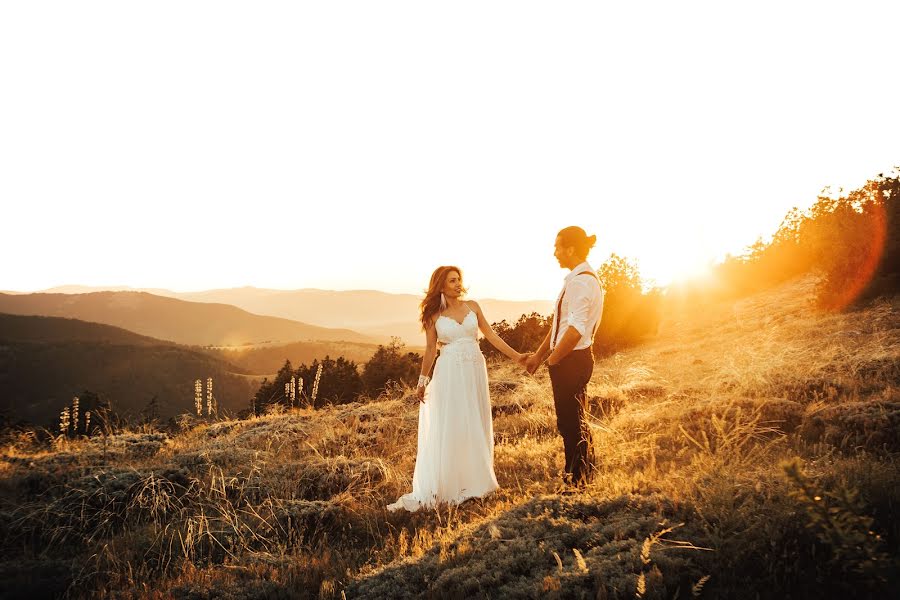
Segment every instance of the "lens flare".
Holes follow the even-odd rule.
[[[886,210],[884,202],[868,202],[863,207],[862,211],[870,217],[866,221],[869,230],[864,242],[858,247],[850,251],[856,254],[848,257],[849,261],[859,264],[856,270],[842,285],[840,289],[833,290],[823,302],[825,308],[836,310],[844,309],[855,301],[868,285],[872,279],[880,263],[885,248],[888,227]]]

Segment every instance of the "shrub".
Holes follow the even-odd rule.
[[[625,348],[639,343],[646,338],[657,333],[660,317],[662,298],[661,291],[654,289],[644,294],[641,279],[637,267],[626,259],[613,254],[601,266],[598,272],[604,292],[603,314],[595,335],[594,346],[594,355],[605,356]]]
[[[327,356],[321,361],[315,359],[311,365],[302,364],[295,371],[288,359],[272,381],[264,380],[255,394],[253,402],[253,412],[258,415],[267,413],[275,406],[288,407],[292,406],[311,405],[317,408],[329,403],[340,404],[355,401],[363,389],[363,382],[356,363],[341,357],[334,359]],[[298,385],[302,383],[302,387],[296,391],[296,397],[292,398],[285,391],[287,385]],[[317,387],[315,379],[321,368],[321,373]]]
[[[884,550],[884,543],[881,536],[872,530],[874,520],[864,512],[865,508],[857,490],[842,485],[833,491],[820,490],[803,472],[799,460],[795,459],[782,465],[784,475],[794,485],[790,495],[799,503],[808,529],[814,532],[818,541],[826,553],[826,561],[817,561],[818,569],[826,572],[819,575],[835,582],[853,596],[859,593],[859,588],[869,588],[872,592],[886,584],[892,572],[898,565]]]
[[[417,382],[421,367],[421,356],[416,353],[408,352],[403,352],[404,344],[397,338],[392,338],[391,343],[386,346],[380,345],[373,356],[366,364],[363,370],[362,377],[363,390],[372,397],[380,395],[392,384],[412,385]]]
[[[523,353],[536,351],[552,326],[552,316],[545,317],[533,312],[528,315],[523,314],[512,326],[504,320],[491,325],[497,335],[513,348]],[[480,344],[482,352],[487,356],[501,356],[500,352],[485,339],[481,339]]]

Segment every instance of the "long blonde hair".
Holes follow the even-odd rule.
[[[443,309],[441,299],[442,291],[446,283],[447,278],[450,273],[455,272],[462,278],[462,272],[457,266],[439,266],[432,274],[426,294],[420,305],[420,319],[423,331],[430,324]]]

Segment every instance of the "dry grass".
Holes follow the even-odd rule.
[[[239,421],[194,424],[178,435],[132,432],[106,438],[67,441],[57,449],[41,448],[26,438],[12,441],[0,456],[0,519],[6,540],[0,575],[9,597],[173,597],[186,598],[533,597],[666,598],[673,597],[865,597],[896,590],[900,472],[897,465],[899,327],[896,302],[882,302],[862,311],[822,316],[811,305],[814,281],[803,280],[733,304],[701,307],[669,306],[657,341],[598,363],[589,390],[589,410],[600,467],[595,483],[576,495],[555,494],[562,456],[546,374],[522,375],[509,363],[491,364],[497,474],[502,488],[490,497],[425,513],[388,513],[384,507],[408,490],[415,459],[416,405],[391,397],[316,411],[301,409]],[[816,496],[829,502],[821,511]]]

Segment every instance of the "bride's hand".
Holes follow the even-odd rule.
[[[417,398],[420,403],[424,402],[425,386],[419,386],[416,391],[415,397]]]
[[[531,355],[529,354],[518,353],[518,356],[515,358],[515,362],[521,366],[525,367],[527,363],[527,362]]]

